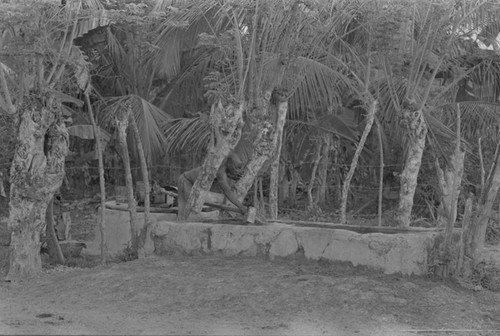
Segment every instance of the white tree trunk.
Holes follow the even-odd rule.
[[[421,164],[426,141],[427,129],[427,125],[424,118],[422,110],[405,110],[403,114],[402,125],[407,129],[409,140],[409,146],[407,150],[407,155],[403,172],[401,174],[401,182],[398,210],[396,218],[400,227],[409,227],[411,220],[411,214],[413,206],[413,200],[417,184],[417,180]]]

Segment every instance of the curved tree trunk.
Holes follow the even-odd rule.
[[[121,149],[122,149],[122,156],[125,173],[125,181],[127,189],[128,204],[128,208],[130,216],[131,246],[133,253],[137,253],[138,249],[138,238],[137,215],[136,203],[133,190],[133,182],[130,164],[130,158],[127,143],[127,130],[129,123],[130,107],[124,107],[125,111],[121,111],[116,117],[116,124],[118,131],[118,137]]]
[[[130,125],[136,140],[137,147],[140,161],[142,177],[144,185],[145,198],[144,201],[144,224],[139,234],[138,249],[138,257],[141,258],[151,255],[154,249],[153,243],[150,236],[151,232],[150,199],[150,193],[151,187],[150,187],[148,167],[140,134],[137,124],[132,114],[130,114]]]
[[[366,141],[366,139],[371,130],[374,120],[377,109],[378,100],[373,100],[370,105],[367,118],[367,122],[361,138],[357,147],[353,158],[351,164],[350,169],[347,175],[343,185],[342,192],[342,197],[340,214],[341,218],[341,223],[347,223],[347,217],[346,213],[347,207],[348,192],[350,187],[350,183],[357,165],[359,157]]]
[[[264,99],[263,107],[264,111],[259,111],[260,116],[252,126],[252,130],[258,132],[254,139],[252,147],[252,157],[246,166],[242,177],[237,182],[235,186],[237,196],[240,200],[244,199],[248,191],[251,187],[254,179],[256,177],[266,161],[268,161],[271,156],[275,151],[278,145],[278,142],[282,142],[283,129],[288,109],[288,101],[278,101],[277,104],[272,104],[270,99]],[[271,108],[275,109],[276,115],[274,125],[273,124],[272,115],[268,112]],[[276,216],[277,214],[277,204],[276,206]],[[268,92],[265,96],[270,95]],[[275,201],[277,202],[277,196]],[[275,202],[271,200],[269,202]]]
[[[427,125],[424,118],[422,110],[415,110],[409,109],[404,111],[401,125],[407,129],[409,141],[409,146],[407,150],[407,155],[403,172],[401,174],[401,182],[398,210],[396,218],[400,227],[409,227],[411,220],[411,214],[413,206],[413,200],[417,184],[417,180],[421,164],[426,141],[427,129]]]
[[[14,280],[31,276],[41,270],[40,245],[40,233],[45,223],[47,206],[54,194],[62,184],[65,172],[63,167],[68,150],[68,134],[62,118],[61,104],[51,97],[32,97],[22,109],[16,148],[11,166],[10,179],[9,226],[11,233],[8,280]]]
[[[242,103],[237,107],[230,105],[224,108],[219,100],[217,105],[213,104],[210,115],[210,120],[213,132],[214,133],[210,144],[200,173],[192,188],[184,211],[178,214],[178,220],[187,220],[191,212],[199,213],[202,209],[204,202],[204,195],[210,188],[216,176],[218,170],[223,161],[233,149],[240,139],[243,125],[243,112],[246,105]]]

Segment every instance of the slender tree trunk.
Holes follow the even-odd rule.
[[[204,193],[209,190],[216,176],[218,170],[223,161],[235,147],[241,136],[243,121],[242,117],[245,106],[243,103],[235,107],[231,105],[227,107],[223,107],[220,100],[217,105],[213,105],[211,110],[210,119],[213,132],[213,139],[208,150],[200,173],[193,186],[184,211],[178,214],[179,220],[187,220],[191,212],[199,213],[202,209],[204,202]]]
[[[401,175],[401,183],[397,219],[400,227],[409,227],[411,220],[411,214],[413,206],[413,200],[417,184],[417,180],[421,164],[426,141],[427,129],[427,125],[424,118],[422,110],[417,110],[409,109],[404,111],[401,124],[405,127],[409,138],[409,147],[407,150],[407,155],[404,169]]]
[[[150,193],[151,187],[150,187],[148,167],[140,134],[137,124],[132,114],[130,114],[130,125],[136,141],[140,162],[143,182],[145,191],[144,210],[144,225],[139,234],[138,249],[138,257],[143,258],[152,254],[154,249],[153,243],[151,237],[151,227],[150,204]]]
[[[470,248],[471,254],[474,260],[478,258],[482,248],[483,248],[486,236],[486,230],[493,211],[492,210],[494,202],[497,196],[500,185],[500,155],[498,155],[494,164],[493,174],[490,179],[488,179],[487,191],[479,203],[476,211],[477,215],[474,222],[477,224],[473,228],[471,247]]]
[[[96,142],[96,152],[98,160],[99,177],[100,193],[100,204],[101,209],[100,213],[99,226],[101,240],[100,245],[101,259],[101,263],[105,265],[107,258],[107,251],[106,234],[105,230],[106,226],[105,216],[106,200],[105,179],[104,170],[103,151],[100,131],[96,123],[93,113],[92,107],[89,96],[88,92],[85,92],[85,99],[87,106],[90,121],[93,127],[94,134],[94,138]]]
[[[115,120],[118,131],[118,138],[122,152],[122,156],[125,174],[125,181],[127,189],[128,207],[130,217],[131,245],[133,253],[138,253],[138,234],[136,201],[134,196],[133,185],[133,181],[131,172],[130,159],[127,143],[127,129],[129,124],[130,106],[127,105],[124,109],[124,111],[120,111]]]
[[[316,207],[316,204],[313,197],[312,192],[315,183],[317,170],[321,159],[322,144],[322,140],[318,139],[316,139],[316,145],[315,156],[311,173],[310,180],[307,187],[308,204],[308,208],[312,211],[314,211]]]
[[[334,179],[332,189],[333,187],[333,201],[331,207],[336,208],[340,204],[342,197],[342,184],[341,180],[342,172],[340,165],[339,152],[339,140],[334,140],[333,149],[334,149],[333,153],[333,157],[332,161],[333,161],[332,171],[333,179]]]
[[[328,187],[327,179],[330,160],[331,134],[326,133],[324,137],[324,143],[322,149],[322,155],[319,167],[318,176],[318,186],[316,194],[316,203],[321,206],[325,206],[326,202]]]
[[[373,100],[370,105],[367,117],[367,122],[363,133],[359,143],[357,147],[348,173],[344,182],[342,191],[341,212],[340,214],[341,218],[341,223],[347,223],[347,214],[346,216],[348,194],[350,186],[350,183],[356,169],[359,157],[366,141],[366,139],[371,130],[374,120],[377,109],[377,100]]]
[[[379,159],[380,164],[379,171],[379,183],[378,206],[378,226],[382,226],[382,219],[383,197],[383,188],[384,166],[384,152],[382,136],[382,131],[380,123],[377,117],[375,120],[377,127],[378,142],[380,154]]]
[[[278,217],[278,195],[280,159],[283,139],[283,133],[288,107],[288,102],[284,101],[279,103],[278,108],[278,112],[275,132],[273,141],[274,149],[274,158],[272,159],[270,177],[270,185],[269,202],[270,216],[272,220],[276,220]]]
[[[461,150],[454,152],[450,158],[449,162],[450,166],[445,168],[444,170],[440,167],[437,158],[435,164],[438,177],[438,184],[441,194],[441,202],[438,211],[437,223],[438,227],[445,227],[447,223],[456,221],[457,213],[457,206],[460,193],[460,187],[463,175],[465,152]]]
[[[473,257],[471,249],[472,247],[472,237],[474,232],[472,223],[473,215],[473,195],[471,192],[466,199],[464,212],[462,220],[462,227],[460,243],[459,248],[459,255],[457,259],[457,273],[462,276],[468,277],[472,271],[473,265]]]
[[[438,221],[438,227],[446,227],[447,234],[450,234],[451,239],[451,230],[456,220],[457,214],[457,207],[464,168],[465,151],[461,150],[460,117],[460,108],[458,103],[457,105],[457,136],[455,149],[449,160],[449,165],[443,170],[440,166],[437,158],[435,162],[438,180],[438,184],[441,194],[441,203],[438,212],[437,223]]]
[[[64,164],[68,149],[68,134],[62,116],[61,104],[51,97],[40,97],[32,96],[22,108],[16,148],[13,159],[10,174],[10,196],[8,225],[11,231],[8,280],[15,280],[33,275],[41,270],[40,247],[40,233],[45,223],[47,206],[54,194],[61,186],[64,178]]]

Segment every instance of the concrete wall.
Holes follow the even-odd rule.
[[[108,253],[111,257],[121,254],[128,245],[131,239],[130,218],[126,204],[117,204],[113,201],[107,203],[111,208],[105,208],[105,235]],[[83,253],[90,255],[100,255],[101,232],[97,223],[95,230],[95,237],[91,242],[87,242],[87,247]],[[175,213],[151,213],[151,219],[153,224],[162,221],[175,221],[177,217]],[[218,211],[203,213],[199,215],[192,214],[193,220],[199,220],[203,218],[208,219],[218,218]],[[139,230],[144,226],[144,212],[138,212],[137,217],[137,223]],[[102,215],[100,207],[97,214],[98,223]]]
[[[187,254],[191,255],[210,254],[217,254],[227,256],[261,256],[270,258],[304,256],[309,259],[314,260],[324,259],[334,261],[347,261],[355,265],[363,265],[380,270],[388,274],[395,273],[423,275],[427,273],[429,254],[434,246],[438,233],[434,231],[429,231],[414,233],[398,233],[394,234],[376,233],[361,234],[351,231],[340,229],[301,227],[278,223],[262,226],[214,224],[200,223],[183,223],[168,221],[158,221],[153,228],[156,254]]]

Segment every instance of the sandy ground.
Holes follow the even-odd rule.
[[[473,292],[445,282],[427,279],[385,275],[341,264],[314,263],[294,260],[230,259],[221,257],[169,257],[165,256],[87,269],[77,269],[62,267],[44,271],[39,277],[22,283],[0,285],[0,334],[100,334],[255,335],[500,335],[500,294],[487,291]]]
[[[20,283],[8,283],[0,281],[0,334],[65,334],[122,335],[126,334],[169,335],[399,335],[500,335],[500,294],[486,290],[474,292],[442,280],[419,277],[388,276],[363,268],[340,264],[322,263],[300,260],[270,260],[239,258],[172,256],[158,256],[135,261],[88,268],[71,268],[67,267],[47,268],[36,278]],[[71,211],[73,220],[72,234],[75,239],[89,241],[93,239],[95,228],[95,204],[85,200],[66,203],[63,210]],[[5,225],[0,225],[0,270],[6,271],[5,253],[9,240]],[[0,224],[6,223],[0,217]]]

